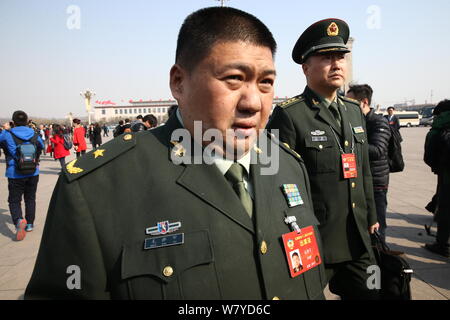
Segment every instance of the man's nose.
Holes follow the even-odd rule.
[[[242,90],[241,97],[238,104],[238,111],[245,113],[255,113],[260,111],[262,107],[262,94],[257,85],[255,84],[246,84]]]

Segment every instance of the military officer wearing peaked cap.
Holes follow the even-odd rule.
[[[338,91],[344,84],[347,70],[345,54],[351,52],[346,45],[349,38],[349,28],[346,22],[339,19],[326,19],[315,23],[305,30],[296,43],[292,53],[293,60],[301,65],[307,81],[307,86],[302,94],[291,99],[276,107],[267,128],[279,130],[280,139],[301,155],[305,162],[311,183],[314,212],[320,223],[319,227],[323,241],[326,267],[331,291],[345,299],[378,299],[378,292],[367,288],[366,281],[368,277],[367,267],[376,263],[372,252],[370,234],[378,228],[369,163],[368,148],[364,118],[357,102],[338,95]]]
[[[272,106],[275,72],[273,60],[277,46],[269,30],[256,18],[237,9],[215,7],[200,10],[188,16],[180,30],[175,63],[170,72],[170,87],[179,107],[164,125],[153,130],[122,135],[93,152],[68,164],[54,191],[35,268],[25,294],[26,299],[54,298],[113,299],[324,299],[323,289],[326,285],[326,276],[321,254],[322,246],[310,195],[310,188],[304,163],[295,153],[270,136],[268,149],[256,144],[257,129],[264,129]],[[204,130],[215,129],[223,134],[225,144],[239,156],[221,157],[220,143],[213,164],[190,162],[189,146],[205,142],[196,140],[194,121],[201,121]],[[302,241],[302,248],[310,247],[315,253],[301,271],[293,272],[290,251],[302,252],[295,241],[282,242],[283,237],[292,237],[292,233]],[[264,176],[262,169],[267,167],[261,156],[279,153],[279,171]],[[195,138],[181,141],[176,133],[187,131]],[[236,131],[236,137],[229,139],[226,130]],[[79,284],[73,270],[70,266],[79,268]]]

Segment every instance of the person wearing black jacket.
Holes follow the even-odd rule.
[[[102,144],[101,129],[100,125],[97,123],[95,123],[93,130],[93,148],[95,149],[101,145]]]
[[[374,109],[370,107],[373,91],[369,85],[351,85],[346,97],[357,100],[360,104],[362,111],[365,116],[368,140],[369,144],[369,157],[370,165],[373,181],[375,202],[378,220],[380,226],[379,233],[385,241],[387,224],[386,222],[387,196],[389,181],[389,174],[390,170],[389,165],[388,151],[389,141],[391,137],[391,133],[387,119],[379,114],[375,113]]]
[[[431,168],[434,173],[438,175],[437,198],[437,209],[435,215],[435,219],[437,223],[437,229],[436,242],[431,244],[426,244],[425,249],[446,257],[450,257],[450,200],[449,196],[450,192],[450,100],[444,100],[437,105],[434,111],[435,116],[432,127],[426,137],[425,146],[424,160]]]

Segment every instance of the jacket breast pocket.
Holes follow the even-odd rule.
[[[126,244],[123,249],[121,271],[122,280],[127,282],[128,290],[130,299],[189,299],[193,300],[200,299],[220,299],[220,292],[215,270],[213,250],[207,229],[195,232],[185,233],[184,244],[147,250],[143,250],[143,242],[132,246]]]
[[[328,137],[328,141],[312,141],[312,137],[306,137],[305,140],[306,155],[307,159],[306,164],[312,172],[317,173],[327,173],[336,172],[337,168],[336,153],[336,147],[333,141]]]

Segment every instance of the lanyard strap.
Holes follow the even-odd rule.
[[[339,148],[341,154],[345,154],[345,153],[342,147],[335,131],[333,128],[333,127],[330,126],[331,131],[332,131]],[[355,154],[355,140],[354,135],[352,130],[352,126],[350,122],[349,124],[352,136],[352,143],[351,150],[352,154]]]

